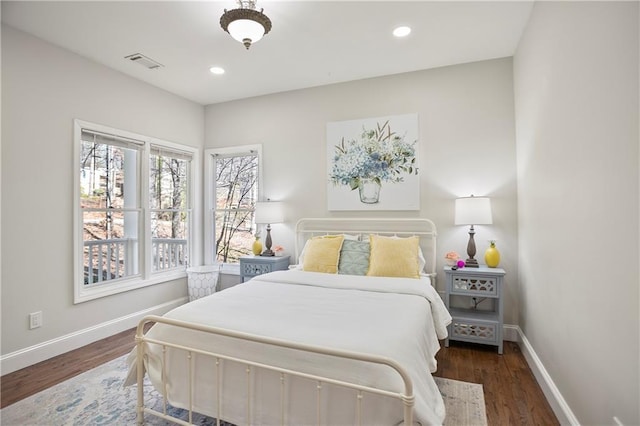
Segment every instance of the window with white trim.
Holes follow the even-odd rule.
[[[191,156],[187,154],[170,150],[158,145],[151,145],[149,193],[151,224],[152,250],[152,271],[155,272],[185,267],[188,261],[188,237],[190,229],[189,188],[189,171],[191,163]]]
[[[250,145],[206,150],[206,197],[205,202],[208,207],[206,225],[205,257],[211,262],[228,264],[238,263],[240,257],[251,253],[251,248],[256,235],[254,217],[255,204],[258,200],[261,181],[260,165],[261,161],[261,145]]]
[[[193,165],[197,150],[193,148],[75,119],[74,126],[75,158],[80,162],[75,171],[76,180],[75,253],[76,260],[74,301],[77,303],[183,277],[189,260],[192,223],[192,205]]]

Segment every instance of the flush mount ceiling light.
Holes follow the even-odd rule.
[[[254,43],[258,41],[271,30],[272,25],[270,19],[263,13],[263,9],[257,11],[255,6],[256,0],[237,0],[239,7],[238,9],[226,10],[220,19],[220,26],[236,40],[244,44],[247,50]]]

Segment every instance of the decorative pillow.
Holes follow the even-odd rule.
[[[342,234],[337,234],[335,235],[324,235],[310,238],[305,244],[303,248],[298,257],[297,265],[294,267],[297,269],[303,269],[304,259],[306,252],[306,248],[309,241],[314,238],[332,238],[338,236],[343,236],[345,240],[349,240],[358,241],[358,235]]]
[[[355,241],[345,239],[341,248],[338,269],[338,274],[355,275],[366,275],[369,266],[370,246],[368,242]]]
[[[419,245],[418,247],[418,265],[419,271],[421,274],[424,270],[425,265],[426,267],[426,261],[421,247]],[[403,237],[394,236],[390,238],[393,238],[398,239]]]
[[[330,236],[315,237],[307,241],[304,249],[305,253],[303,261],[303,270],[312,272],[337,273],[340,252],[344,239],[343,235]]]
[[[374,235],[370,235],[370,244],[371,246],[369,268],[367,274],[369,276],[403,277],[410,278],[419,278],[419,264],[418,260],[419,238],[416,236],[406,238],[388,237]]]

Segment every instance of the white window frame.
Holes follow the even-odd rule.
[[[188,199],[189,208],[188,243],[189,263],[193,263],[199,257],[194,253],[197,217],[193,214],[196,208],[197,180],[200,164],[199,149],[94,123],[75,119],[74,124],[74,224],[74,304],[80,303],[186,277],[186,269],[176,269],[152,272],[151,210],[149,203],[149,160],[152,146],[165,148],[169,151],[182,152],[192,156],[190,168]],[[83,253],[83,216],[81,207],[80,178],[80,169],[78,165],[81,149],[81,135],[82,129],[134,140],[143,144],[140,154],[140,162],[138,166],[140,206],[140,224],[142,228],[140,245],[141,261],[139,274],[128,278],[123,278],[93,286],[84,286]]]
[[[217,156],[239,156],[252,154],[256,154],[258,158],[258,200],[262,200],[263,186],[263,169],[262,144],[254,144],[252,145],[246,145],[227,147],[205,149],[205,157],[204,210],[205,214],[204,227],[205,238],[204,245],[204,254],[205,264],[209,265],[218,264],[216,260],[215,233],[215,180],[216,166],[215,161]],[[222,265],[222,271],[227,274],[240,275],[239,264],[226,263]]]

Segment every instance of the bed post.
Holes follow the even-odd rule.
[[[403,395],[402,399],[404,406],[404,419],[403,426],[413,426],[413,413],[415,398],[413,394],[409,395],[411,396]]]
[[[137,385],[137,406],[136,413],[137,411],[136,420],[137,424],[141,426],[144,424],[144,391],[143,387],[144,373],[144,345],[143,341],[144,333],[144,325],[147,322],[143,320],[138,325],[135,339],[136,343],[136,363]]]

